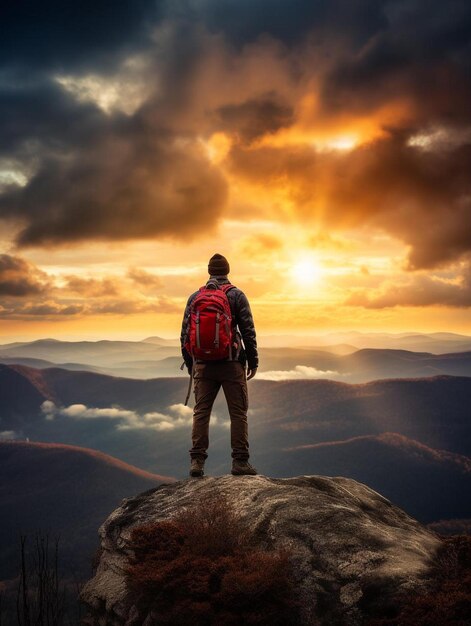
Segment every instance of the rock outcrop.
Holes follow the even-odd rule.
[[[295,590],[301,605],[300,625],[362,624],[373,607],[385,602],[399,591],[410,591],[420,587],[427,578],[429,564],[440,544],[439,538],[375,491],[353,480],[340,477],[305,476],[286,479],[277,479],[260,476],[233,477],[226,476],[187,480],[161,486],[124,501],[109,517],[100,528],[102,555],[95,575],[85,586],[81,595],[89,610],[88,623],[92,625],[123,626],[152,626],[153,621],[138,615],[125,571],[128,564],[131,531],[139,525],[171,519],[208,496],[223,497],[232,504],[255,544],[266,549],[284,548],[289,551]]]

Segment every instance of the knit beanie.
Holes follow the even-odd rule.
[[[226,258],[220,254],[214,254],[209,261],[208,266],[208,272],[210,276],[226,276],[230,271],[230,267],[228,262]]]

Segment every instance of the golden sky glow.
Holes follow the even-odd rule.
[[[408,281],[403,269],[406,250],[396,241],[379,232],[321,233],[303,229],[296,225],[262,222],[247,225],[245,221],[227,220],[218,227],[216,234],[184,245],[171,242],[100,243],[45,252],[38,250],[22,255],[42,271],[51,283],[45,303],[79,304],[85,308],[76,314],[38,312],[34,315],[18,315],[18,319],[2,319],[0,326],[3,340],[48,336],[70,338],[128,337],[137,339],[154,334],[170,337],[178,334],[182,311],[188,295],[206,281],[208,257],[217,251],[226,254],[231,264],[231,280],[248,294],[260,334],[295,333],[324,333],[341,330],[425,331],[453,329],[456,333],[470,331],[467,309],[439,306],[400,306],[373,308],[346,303],[356,294],[367,294],[370,298],[388,291],[388,284]],[[30,302],[40,299],[29,297]]]
[[[64,42],[58,32],[54,45],[19,55],[0,87],[0,107],[4,105],[0,162],[0,336],[4,341],[45,336],[72,338],[178,336],[185,299],[207,279],[207,261],[216,251],[225,255],[231,264],[231,280],[248,294],[259,334],[328,332],[337,330],[432,331],[471,332],[471,188],[469,158],[471,127],[469,79],[460,41],[441,33],[438,2],[413,17],[383,2],[365,13],[360,2],[350,2],[348,16],[343,18],[345,6],[334,1],[326,8],[296,0],[296,20],[292,2],[280,3],[279,10],[258,24],[257,0],[244,6],[228,2],[224,13],[210,0],[204,3],[165,3],[160,17],[121,16],[130,40],[101,33],[95,49]],[[423,48],[431,49],[436,35],[441,55],[424,58]]]

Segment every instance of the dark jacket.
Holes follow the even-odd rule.
[[[248,300],[244,293],[239,289],[235,287],[227,292],[227,296],[231,310],[233,322],[238,329],[242,338],[245,349],[242,349],[239,354],[238,360],[245,365],[247,363],[249,369],[254,369],[258,367],[258,356],[256,335],[253,318]],[[190,372],[192,365],[192,358],[184,346],[192,302],[199,291],[195,291],[189,298],[187,302],[183,318],[180,341],[183,358],[188,369]],[[217,278],[218,284],[230,284],[230,281],[226,278]],[[210,280],[214,281],[216,279],[212,278]]]

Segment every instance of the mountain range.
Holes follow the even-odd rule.
[[[260,473],[280,477],[311,473],[352,477],[373,487],[424,522],[471,517],[466,494],[469,490],[471,446],[469,412],[471,377],[436,376],[427,378],[380,380],[359,385],[328,380],[250,381],[249,386],[250,402],[249,429],[252,458]],[[182,404],[187,382],[177,378],[142,380],[119,378],[88,372],[76,372],[55,368],[40,370],[18,365],[0,365],[0,395],[3,399],[0,426],[0,436],[75,445],[102,451],[155,474],[179,478],[186,476],[192,411]],[[230,469],[229,423],[224,400],[221,394],[215,403],[210,432],[211,439],[207,469],[209,474],[225,474]]]
[[[411,335],[397,336],[352,334],[346,338],[357,338],[359,346],[346,343],[335,343],[315,345],[307,338],[301,347],[297,337],[279,337],[280,345],[272,346],[274,338],[261,339],[259,377],[271,380],[280,380],[322,378],[357,383],[392,377],[420,377],[441,375],[471,376],[471,338],[449,333],[438,333],[430,335]],[[74,371],[88,371],[129,378],[186,377],[186,370],[182,372],[180,368],[182,361],[177,340],[150,337],[142,341],[87,341],[71,342],[49,339],[0,345],[0,364],[20,364],[41,369],[57,366]],[[381,339],[387,347],[378,347]]]

